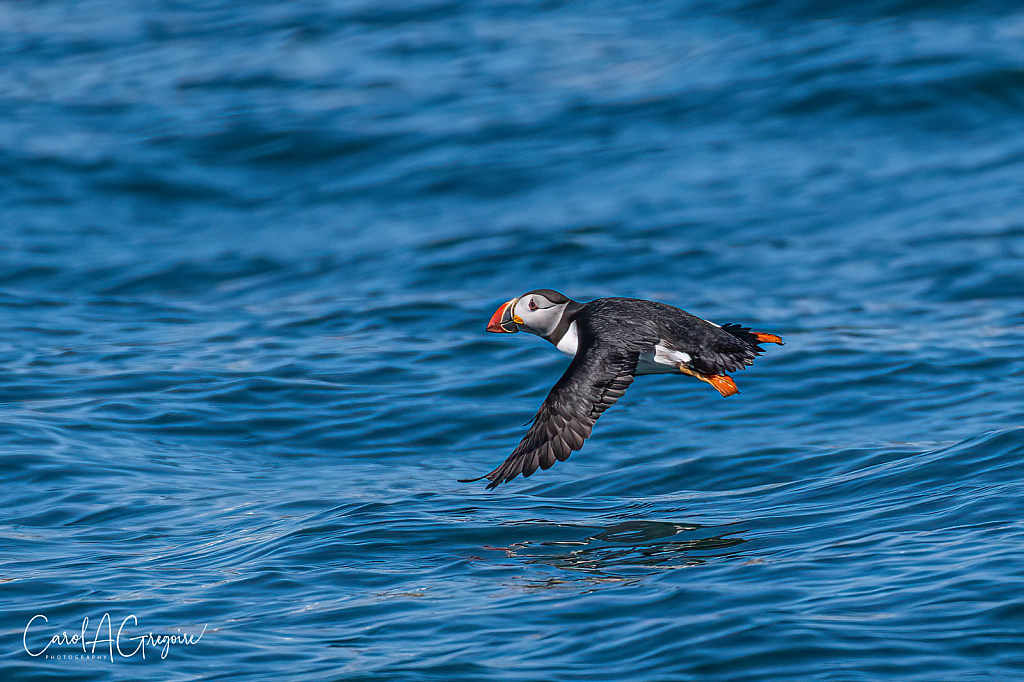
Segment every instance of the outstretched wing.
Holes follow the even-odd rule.
[[[551,390],[536,414],[526,435],[508,458],[499,466],[485,475],[474,479],[465,479],[460,482],[471,482],[487,478],[490,482],[486,489],[491,489],[520,475],[528,477],[539,468],[548,469],[557,461],[565,461],[573,452],[582,448],[585,439],[590,436],[594,424],[601,414],[618,400],[633,381],[640,352],[596,341],[590,345],[581,346],[569,367]]]

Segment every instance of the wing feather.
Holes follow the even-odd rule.
[[[491,489],[520,475],[528,477],[539,468],[548,469],[557,461],[565,461],[575,451],[580,450],[599,416],[619,399],[633,381],[639,357],[639,350],[602,343],[594,339],[592,343],[582,346],[565,372],[551,390],[536,414],[528,431],[519,444],[504,462],[492,471],[478,478],[463,480],[469,482],[486,478],[489,482],[487,489]]]

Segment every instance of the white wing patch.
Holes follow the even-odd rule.
[[[641,354],[636,373],[638,375],[668,373],[679,372],[678,365],[688,363],[693,359],[687,353],[670,348],[659,343],[652,350]]]

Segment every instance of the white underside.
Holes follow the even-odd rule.
[[[636,375],[641,375],[667,373],[676,373],[680,364],[689,363],[692,359],[689,354],[669,348],[658,343],[653,350],[640,355],[640,359],[637,368]]]
[[[666,373],[676,373],[680,364],[690,362],[692,358],[689,354],[657,344],[652,351],[641,354],[637,368],[636,375],[642,375]],[[573,322],[556,346],[558,350],[569,355],[575,355],[578,348],[577,324]]]
[[[565,333],[556,346],[559,351],[574,356],[578,348],[578,340],[576,323],[574,320],[570,325]]]

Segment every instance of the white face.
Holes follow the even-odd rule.
[[[521,319],[520,329],[540,336],[545,336],[551,333],[557,325],[564,307],[564,303],[556,304],[541,294],[532,293],[523,296],[516,302],[513,314]]]

